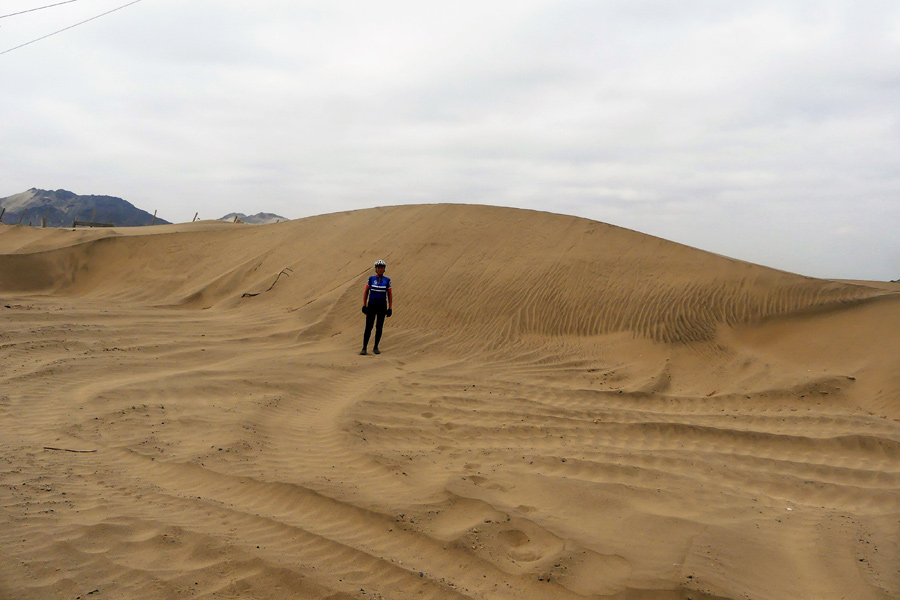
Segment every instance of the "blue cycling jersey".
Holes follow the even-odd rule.
[[[369,290],[369,294],[368,298],[369,302],[374,301],[386,301],[387,297],[387,293],[391,288],[391,282],[390,278],[383,276],[379,279],[378,275],[374,275],[369,277],[367,284]]]

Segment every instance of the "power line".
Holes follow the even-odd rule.
[[[133,0],[133,1],[108,11],[96,16],[59,30],[49,34],[1,52],[0,55],[2,55],[44,39],[86,23],[107,15],[137,3],[142,0]]]
[[[66,0],[66,1],[53,4],[36,8],[18,12],[0,16],[0,18],[4,18],[23,14],[57,6],[77,1],[78,0]]]

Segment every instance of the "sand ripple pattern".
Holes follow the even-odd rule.
[[[241,305],[288,305],[313,315],[329,334],[348,326],[373,254],[387,258],[401,297],[415,299],[402,306],[405,326],[442,333],[461,340],[477,338],[496,346],[528,336],[588,336],[624,332],[667,343],[711,341],[720,327],[786,315],[833,310],[880,297],[886,292],[866,286],[812,279],[722,257],[602,223],[554,214],[480,206],[441,205],[391,208],[320,216],[261,229],[228,227],[153,235],[74,234],[68,245],[9,241],[12,252],[0,258],[0,289],[38,291],[196,308]],[[264,293],[286,267],[291,270],[274,289]],[[164,287],[149,283],[164,279]]]
[[[137,598],[505,599],[886,600],[900,597],[900,383],[896,373],[900,303],[891,288],[809,279],[719,257],[598,223],[560,216],[482,207],[433,206],[362,211],[258,228],[214,227],[140,235],[124,232],[42,236],[7,227],[0,236],[0,526],[0,599]],[[397,314],[388,324],[381,356],[359,356],[361,281],[372,251],[388,260],[397,283]],[[275,274],[289,265],[293,271],[268,292]]]

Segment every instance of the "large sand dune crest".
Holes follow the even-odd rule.
[[[812,279],[736,261],[608,225],[560,215],[488,207],[428,205],[334,214],[263,228],[221,227],[176,233],[95,237],[57,249],[29,252],[27,246],[4,258],[0,275],[4,288],[121,298],[161,304],[189,303],[205,308],[221,304],[235,306],[235,298],[267,289],[284,267],[299,272],[292,282],[287,276],[267,299],[292,306],[343,286],[356,286],[372,255],[391,259],[391,275],[404,281],[404,292],[416,301],[407,304],[405,322],[414,327],[452,329],[473,321],[497,334],[592,335],[627,330],[665,343],[711,340],[719,323],[731,324],[870,298],[886,292],[864,286]]]
[[[0,417],[0,598],[614,598],[889,599],[900,591],[900,286],[813,279],[718,256],[613,226],[568,216],[493,207],[430,205],[362,210],[263,226],[215,223],[77,232],[0,226],[0,288],[3,318]],[[387,260],[396,300],[379,356],[360,357],[362,285],[376,258]]]

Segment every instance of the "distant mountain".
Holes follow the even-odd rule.
[[[74,221],[90,221],[98,223],[111,223],[116,226],[141,226],[154,224],[168,224],[169,222],[158,217],[154,220],[153,215],[118,197],[89,195],[85,196],[61,189],[52,191],[33,188],[25,192],[0,199],[0,208],[6,209],[1,220],[5,224],[23,224],[40,225],[42,219],[46,218],[46,224],[50,227],[72,227]]]
[[[277,214],[261,212],[251,216],[248,216],[242,213],[230,213],[217,220],[233,222],[236,216],[239,222],[251,224],[270,224],[290,220]]]

